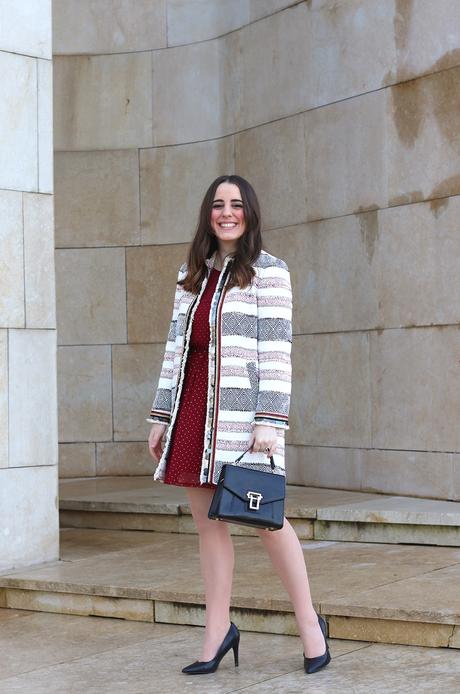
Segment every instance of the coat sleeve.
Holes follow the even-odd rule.
[[[183,292],[183,287],[176,283],[173,310],[167,337],[164,355],[162,363],[160,375],[150,414],[146,421],[153,423],[169,424],[171,416],[172,406],[172,388],[176,333],[177,320],[180,300]],[[180,268],[178,273],[177,282],[185,275],[186,267],[184,263]]]
[[[257,329],[258,336],[257,343],[259,366],[259,383],[257,405],[254,421],[255,424],[263,424],[289,430],[288,419],[290,404],[292,368],[291,363],[292,329],[292,293],[290,275],[287,264],[282,259],[277,259],[277,264],[262,269],[259,277],[257,295]]]

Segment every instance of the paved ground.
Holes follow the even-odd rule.
[[[203,627],[195,627],[140,623],[116,619],[42,613],[0,608],[0,693],[49,694],[118,694],[162,694],[192,692],[204,694],[239,692],[281,693],[312,692],[316,694],[349,694],[429,692],[439,690],[446,694],[457,694],[460,690],[460,654],[454,650],[366,643],[354,641],[330,640],[332,660],[327,668],[313,675],[303,673],[300,640],[296,637],[242,632],[240,646],[240,667],[234,668],[232,653],[227,654],[215,674],[192,677],[181,674],[181,668],[198,657],[198,646],[203,634]]]

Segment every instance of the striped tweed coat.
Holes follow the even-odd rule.
[[[226,257],[211,303],[210,314],[210,338],[208,362],[208,393],[200,483],[211,482],[217,484],[221,467],[225,463],[231,463],[246,450],[255,424],[264,424],[276,427],[277,445],[274,455],[275,472],[285,475],[284,435],[287,430],[291,388],[292,296],[289,269],[284,261],[263,250],[253,265],[256,273],[251,285],[242,290],[238,286],[227,289],[231,256]],[[185,291],[182,286],[176,285],[174,305],[160,376],[150,414],[146,421],[168,424],[163,452],[153,477],[160,482],[164,480],[172,431],[179,407],[194,314],[217,256],[215,252],[206,262],[208,270],[198,294]],[[247,452],[238,465],[264,470],[270,469],[268,456],[262,452]],[[186,263],[179,268],[178,281],[186,276]]]

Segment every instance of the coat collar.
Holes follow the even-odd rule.
[[[214,266],[217,256],[217,250],[215,250],[211,256],[210,258],[205,259],[205,262],[208,267],[208,268],[212,269]],[[233,256],[229,255],[227,255],[224,260],[224,262],[222,270],[224,270],[229,262],[233,261]]]

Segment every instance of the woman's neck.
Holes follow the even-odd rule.
[[[214,267],[218,270],[222,270],[227,256],[232,254],[235,252],[232,250],[222,250],[218,249],[216,252],[216,256],[214,264]]]

